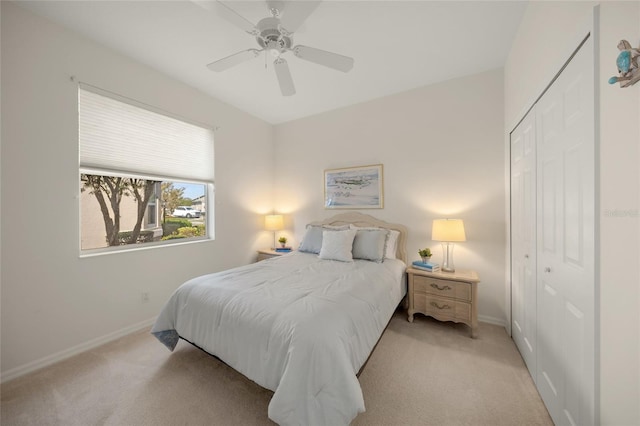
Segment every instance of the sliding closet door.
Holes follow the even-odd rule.
[[[536,379],[536,319],[537,313],[536,298],[536,174],[536,152],[535,117],[536,111],[535,106],[511,134],[511,214],[512,280],[512,336],[535,382]]]
[[[556,424],[594,425],[595,390],[595,316],[594,239],[595,233],[594,214],[595,173],[593,44],[591,36],[579,50],[537,104],[537,128],[538,164],[537,188],[538,246],[537,260],[538,268],[538,330],[537,387],[553,419]]]

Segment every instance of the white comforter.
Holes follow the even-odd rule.
[[[261,386],[274,391],[268,412],[269,418],[282,425],[346,425],[359,413],[365,410],[362,393],[356,374],[368,357],[405,292],[404,276],[405,264],[398,260],[386,260],[380,264],[359,259],[351,263],[323,260],[312,254],[294,253],[218,273],[197,277],[180,286],[166,304],[151,331],[172,350],[180,336],[216,356]]]

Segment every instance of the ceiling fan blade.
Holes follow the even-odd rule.
[[[249,49],[234,54],[219,60],[213,62],[207,65],[208,68],[213,71],[220,72],[228,69],[234,66],[246,61],[254,58],[258,56],[261,50],[253,49]]]
[[[321,2],[320,0],[306,0],[302,1],[272,2],[275,3],[285,3],[278,12],[281,12],[281,25],[287,32],[292,33],[298,30],[303,23],[315,10]],[[270,2],[268,0],[269,7],[271,7]]]
[[[227,5],[220,1],[206,0],[190,0],[194,3],[207,10],[215,12],[220,16],[241,29],[250,34],[255,36],[259,33],[254,24],[249,21]]]
[[[283,96],[290,96],[296,93],[294,85],[290,71],[286,60],[282,58],[277,58],[274,62],[274,67],[279,83],[281,91]]]
[[[322,65],[334,69],[345,72],[349,71],[353,68],[354,62],[353,58],[326,51],[320,49],[299,45],[292,49],[295,55],[296,56],[302,59]]]

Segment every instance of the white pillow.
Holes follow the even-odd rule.
[[[340,231],[332,230],[324,230],[323,233],[322,246],[319,254],[319,258],[327,260],[335,260],[345,262],[349,262],[353,261],[352,253],[353,243],[357,231],[348,229]]]
[[[396,230],[389,230],[389,235],[386,247],[385,258],[392,259],[396,259],[397,245],[398,239],[400,235],[400,232]]]
[[[386,246],[384,258],[392,259],[396,259],[397,246],[397,242],[400,234],[400,232],[396,230],[389,229],[389,237],[388,235]],[[385,229],[387,228],[367,227],[359,227],[355,225],[351,224],[350,229],[360,230],[371,229]]]
[[[382,229],[358,229],[353,243],[353,249],[352,251],[354,259],[361,259],[373,261],[379,263],[384,262],[386,247],[389,234],[389,230],[380,228]]]
[[[343,230],[348,229],[347,225],[340,226],[318,225],[307,225],[305,233],[301,242],[299,246],[298,251],[303,252],[314,253],[318,254],[321,250],[323,238],[323,232],[325,229],[338,230]]]

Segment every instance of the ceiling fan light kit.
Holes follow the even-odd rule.
[[[354,62],[353,58],[311,47],[301,45],[293,46],[293,34],[318,5],[321,1],[267,1],[267,7],[272,16],[260,20],[256,26],[222,2],[215,1],[216,10],[220,16],[254,37],[261,49],[250,49],[239,52],[213,62],[206,66],[211,70],[217,72],[221,72],[239,64],[259,56],[261,52],[267,52],[274,57],[274,69],[283,96],[290,96],[296,93],[295,88],[288,64],[282,55],[291,52],[298,58],[344,72],[350,71],[353,67]],[[194,1],[209,10],[209,4],[203,5],[201,1]]]

